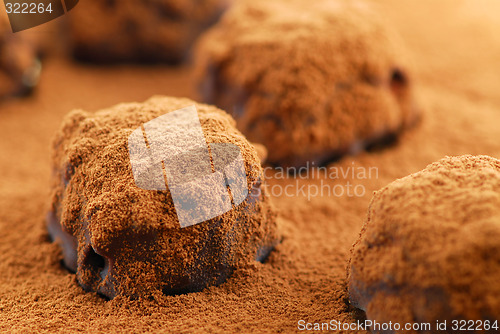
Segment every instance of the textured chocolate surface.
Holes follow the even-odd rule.
[[[207,221],[184,228],[180,228],[170,191],[140,189],[134,181],[127,145],[127,140],[132,131],[143,124],[166,113],[194,104],[192,100],[158,97],[141,104],[123,104],[91,114],[77,110],[67,116],[54,142],[54,181],[52,208],[47,217],[48,230],[52,238],[61,245],[65,265],[76,274],[78,282],[87,290],[96,291],[110,298],[120,295],[142,297],[158,293],[175,294],[201,290],[210,285],[217,285],[225,281],[235,268],[253,261],[263,261],[279,240],[276,228],[276,216],[261,183],[263,175],[255,149],[234,127],[234,121],[224,112],[214,107],[198,104],[198,115],[208,143],[230,143],[238,146],[243,157],[249,192],[247,198],[228,212]]]
[[[238,127],[250,140],[264,144],[269,150],[268,162],[279,165],[299,167],[311,163],[321,164],[347,154],[356,154],[361,150],[379,143],[389,137],[394,137],[405,128],[414,124],[420,115],[414,100],[411,65],[399,40],[393,33],[364,2],[279,0],[275,1],[241,1],[232,7],[219,22],[200,39],[196,54],[197,75],[200,93],[205,102],[217,105],[234,116]]]
[[[500,272],[497,267],[500,260],[500,160],[486,156],[462,156],[444,158],[419,172],[395,181],[375,194],[370,206],[367,219],[359,237],[352,249],[348,278],[349,296],[351,304],[365,311],[368,319],[384,323],[432,323],[431,334],[436,332],[435,321],[448,322],[447,332],[455,332],[452,327],[452,320],[488,320],[492,323],[500,318]],[[387,334],[392,331],[379,331]]]

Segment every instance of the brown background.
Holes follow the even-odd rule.
[[[300,197],[276,197],[284,239],[265,264],[255,264],[237,271],[225,284],[197,293],[165,298],[157,301],[130,301],[119,298],[108,301],[92,293],[84,293],[71,275],[59,265],[60,255],[56,247],[47,242],[44,221],[49,191],[51,138],[66,113],[74,108],[94,110],[127,101],[142,101],[155,94],[195,97],[189,66],[177,68],[128,66],[102,67],[77,64],[60,57],[45,59],[40,86],[33,97],[0,103],[0,331],[53,331],[58,330],[112,332],[148,331],[153,332],[295,332],[300,318],[308,322],[351,321],[352,317],[346,307],[344,286],[345,268],[350,246],[360,230],[372,192],[398,178],[417,171],[445,155],[482,154],[500,157],[500,23],[497,19],[500,3],[495,0],[377,1],[382,14],[399,29],[416,62],[420,100],[425,112],[422,125],[403,136],[397,145],[378,153],[365,153],[357,157],[347,157],[333,166],[379,167],[379,179],[299,180],[299,184],[344,184],[348,181],[366,186],[366,197],[318,197],[310,200]],[[22,32],[36,38],[56,34],[58,24],[57,20],[40,28]],[[295,184],[295,180],[272,180],[271,184]]]

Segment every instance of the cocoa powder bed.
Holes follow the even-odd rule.
[[[122,102],[143,101],[156,94],[196,98],[190,67],[138,66],[97,67],[76,64],[61,58],[46,58],[39,87],[33,97],[5,101],[0,106],[0,274],[0,332],[74,332],[81,331],[104,332],[255,332],[260,333],[297,332],[299,319],[310,323],[331,321],[352,322],[356,316],[347,305],[346,269],[350,248],[361,230],[373,192],[448,155],[483,154],[500,158],[500,99],[498,94],[500,66],[495,60],[500,54],[500,25],[493,14],[500,9],[498,2],[484,0],[456,2],[445,0],[439,2],[407,0],[403,2],[383,1],[378,3],[387,20],[395,23],[415,58],[420,101],[424,104],[422,122],[418,127],[403,134],[398,143],[383,150],[345,158],[328,166],[341,171],[338,179],[318,178],[277,179],[281,175],[266,171],[269,187],[292,185],[295,190],[303,186],[342,185],[347,192],[347,183],[365,187],[364,196],[307,196],[299,192],[297,196],[273,195],[274,204],[278,210],[278,223],[283,239],[264,264],[256,262],[240,268],[223,284],[194,293],[135,300],[119,296],[109,301],[96,294],[83,291],[72,274],[61,265],[61,253],[56,244],[50,244],[45,226],[51,175],[50,143],[64,116],[72,109],[97,110]],[[359,167],[379,169],[369,179],[359,172]],[[43,33],[56,30],[54,23],[49,23]],[[34,30],[26,33],[33,35],[41,32]]]

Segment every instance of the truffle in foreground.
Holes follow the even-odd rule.
[[[234,120],[224,112],[214,107],[179,98],[155,97],[143,103],[122,104],[94,113],[74,111],[67,116],[54,141],[53,150],[54,177],[51,209],[47,219],[49,235],[62,247],[65,266],[76,272],[77,280],[86,290],[98,292],[110,298],[120,295],[141,297],[158,293],[175,294],[202,290],[206,287],[223,283],[238,266],[265,259],[278,240],[275,214],[262,183],[263,173],[255,149],[234,126]],[[197,105],[199,119],[206,141],[205,148],[231,144],[240,149],[245,179],[243,186],[247,195],[240,204],[230,203],[229,211],[200,223],[182,228],[178,218],[178,208],[172,198],[174,194],[169,178],[166,190],[150,190],[139,187],[130,158],[129,139],[136,129],[144,129],[150,121],[190,105]],[[217,170],[217,161],[207,162]],[[187,130],[179,125],[178,132]],[[171,161],[164,161],[165,167]]]
[[[489,332],[498,332],[493,327],[496,321],[500,319],[500,191],[500,160],[485,156],[463,156],[459,157],[448,157],[430,165],[422,171],[398,180],[376,193],[369,208],[367,220],[358,239],[352,249],[348,278],[350,304],[365,311],[368,319],[383,323],[430,323],[433,328],[418,332],[436,333],[436,321],[442,322],[447,321],[447,332],[459,332],[453,328],[453,321],[471,321],[482,320],[482,328]],[[490,325],[489,329],[485,327],[486,321]],[[393,331],[376,331],[385,333]]]

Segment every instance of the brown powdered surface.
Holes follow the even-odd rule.
[[[494,321],[500,319],[500,276],[498,268],[500,261],[500,160],[485,156],[465,156],[446,158],[430,165],[422,171],[396,181],[376,193],[370,205],[367,218],[359,238],[353,246],[349,269],[348,283],[350,300],[352,304],[366,311],[366,316],[381,323],[396,322],[403,324],[416,321],[434,324],[438,321],[469,320],[487,320]]]
[[[121,297],[108,301],[94,294],[83,291],[72,274],[60,265],[61,254],[56,245],[49,243],[44,220],[48,208],[51,170],[50,143],[64,116],[72,109],[96,110],[126,101],[143,101],[156,94],[195,97],[191,68],[119,66],[106,68],[78,65],[62,59],[47,58],[39,87],[34,96],[21,100],[11,100],[0,104],[0,332],[20,332],[90,331],[95,332],[216,332],[297,333],[297,321],[302,319],[308,322],[354,321],[346,306],[346,266],[351,246],[359,234],[373,193],[396,179],[418,171],[447,155],[480,154],[500,157],[500,99],[498,94],[500,66],[497,60],[500,55],[500,24],[496,18],[500,5],[492,0],[440,1],[420,0],[394,1],[377,1],[383,16],[396,24],[415,59],[424,113],[420,126],[403,135],[398,144],[383,151],[345,158],[332,167],[378,167],[378,176],[366,179],[349,175],[333,179],[269,179],[270,185],[344,185],[349,182],[366,187],[363,197],[314,196],[275,196],[274,203],[279,212],[279,226],[283,233],[283,241],[264,264],[258,263],[239,269],[224,284],[195,293],[166,297],[160,301],[131,301]]]
[[[76,110],[66,116],[53,144],[53,181],[52,202],[48,218],[48,227],[51,237],[62,247],[66,266],[76,273],[78,282],[87,290],[96,291],[110,298],[120,295],[136,297],[154,297],[163,293],[170,295],[198,291],[210,285],[220,285],[238,267],[243,267],[256,260],[264,260],[279,241],[276,224],[276,216],[264,187],[260,186],[263,176],[261,164],[253,147],[236,128],[234,120],[225,112],[212,106],[196,104],[198,117],[206,141],[205,148],[206,156],[198,152],[178,154],[168,151],[163,163],[175,166],[187,175],[169,175],[167,187],[160,168],[162,188],[151,180],[154,170],[149,159],[131,159],[129,152],[138,151],[137,143],[130,142],[131,134],[144,124],[176,110],[195,105],[194,101],[185,98],[155,97],[143,103],[120,104],[94,113]],[[215,172],[221,173],[221,160],[232,158],[224,150],[224,145],[231,144],[238,148],[242,158],[243,176],[248,184],[241,185],[248,189],[246,199],[233,204],[233,208],[228,211],[202,223],[181,228],[178,215],[183,206],[189,206],[203,194],[210,194],[212,204],[218,194],[211,189],[214,185],[204,178],[212,173],[206,144],[210,145]],[[172,189],[179,181],[183,182],[182,196],[177,198],[178,204],[174,206]],[[163,136],[157,145],[179,150],[171,138]],[[132,162],[136,169],[138,164],[142,164],[144,177],[133,171]],[[176,125],[171,131],[186,132],[185,128]],[[154,131],[147,136],[150,146],[155,136]],[[190,216],[196,216],[207,207],[200,206],[199,210]],[[219,155],[214,152],[219,146]]]
[[[366,2],[319,0],[311,2],[300,0],[240,1],[227,11],[221,20],[202,37],[196,48],[195,56],[197,81],[204,102],[212,103],[231,113],[238,122],[238,127],[250,140],[264,144],[269,150],[268,162],[279,165],[301,167],[310,163],[323,164],[349,153],[356,154],[362,149],[394,137],[418,120],[420,112],[413,90],[414,76],[411,67],[411,59],[405,51],[404,45],[392,29]]]

